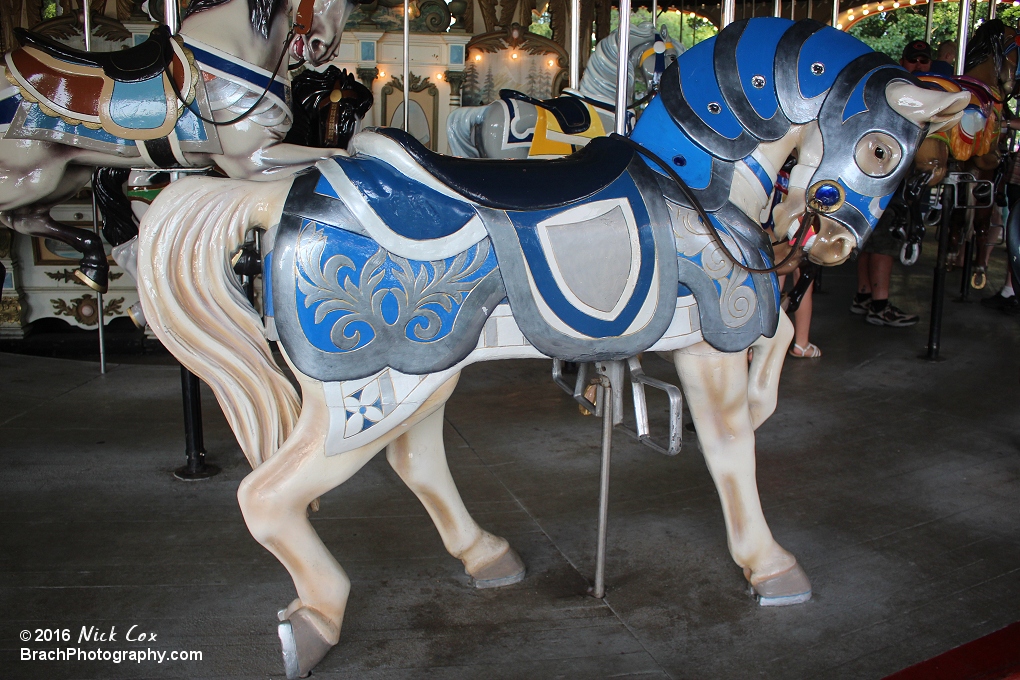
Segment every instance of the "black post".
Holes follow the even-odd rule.
[[[205,462],[200,395],[200,380],[182,365],[181,370],[182,393],[184,410],[184,419],[187,461],[186,465],[174,471],[174,475],[179,479],[187,481],[205,479],[220,473],[220,467]]]
[[[949,245],[949,233],[954,201],[955,185],[947,184],[943,186],[941,223],[939,229],[938,248],[933,280],[933,288],[931,308],[931,315],[927,353],[921,357],[931,361],[940,361],[939,353],[942,317],[945,293],[947,253]]]
[[[971,279],[973,272],[973,262],[975,235],[972,233],[969,239],[966,241],[964,249],[964,266],[962,272],[962,276],[960,296],[960,302],[965,302],[969,301],[971,286]]]

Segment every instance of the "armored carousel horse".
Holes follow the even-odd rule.
[[[553,160],[471,160],[435,155],[400,130],[369,130],[353,137],[350,156],[327,160],[295,178],[266,183],[190,177],[171,185],[155,200],[142,220],[138,261],[141,299],[154,332],[177,358],[210,385],[254,470],[240,485],[238,500],[249,530],[292,574],[298,597],[278,614],[287,677],[307,674],[338,641],[351,581],[309,524],[307,508],[316,498],[347,480],[380,450],[432,516],[447,548],[481,587],[501,586],[522,580],[525,566],[506,541],[483,530],[465,509],[447,465],[442,437],[444,407],[464,366],[484,360],[549,357],[573,361],[623,361],[647,350],[672,353],[709,468],[720,494],[731,554],[762,605],[798,604],[811,596],[810,582],[794,557],[774,540],[762,513],[755,480],[754,431],[776,408],[776,377],[793,330],[780,310],[770,242],[758,226],[778,170],[793,152],[799,157],[776,232],[782,236],[808,217],[822,224],[810,256],[828,264],[841,261],[866,239],[928,130],[955,121],[967,96],[929,91],[891,61],[844,33],[807,20],[754,19],[735,23],[687,52],[663,74],[661,93],[649,104],[630,137],[599,137],[568,158]],[[251,229],[268,229],[261,240],[266,307],[263,320],[247,302],[228,263]],[[300,399],[271,354],[268,340],[276,340],[300,385]]]
[[[89,231],[58,223],[48,214],[51,207],[75,195],[97,167],[151,168],[216,167],[227,176],[248,179],[269,179],[283,177],[331,155],[321,150],[281,143],[292,121],[285,64],[288,55],[313,65],[325,64],[337,53],[345,20],[358,0],[196,0],[189,5],[179,36],[171,36],[166,27],[157,27],[146,42],[118,53],[91,53],[74,50],[40,35],[16,28],[21,47],[5,55],[0,102],[0,221],[22,234],[48,237],[68,244],[84,255],[75,276],[93,289],[105,291],[109,274],[102,240]]]
[[[618,29],[597,44],[576,90],[565,90],[565,96],[543,101],[513,90],[501,89],[499,99],[487,105],[462,107],[453,110],[447,121],[447,134],[452,155],[473,158],[552,158],[570,154],[596,137],[604,136],[614,129],[618,51]],[[633,99],[637,82],[650,94],[654,91],[665,68],[683,52],[683,46],[672,44],[665,25],[656,30],[651,21],[631,26],[628,72],[629,101]]]

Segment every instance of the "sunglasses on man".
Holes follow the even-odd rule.
[[[907,63],[918,64],[922,64],[922,65],[931,63],[931,58],[924,56],[917,56],[906,59]]]

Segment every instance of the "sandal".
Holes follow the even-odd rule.
[[[806,347],[802,347],[796,343],[793,343],[788,355],[795,358],[810,358],[808,359],[820,358],[822,354],[821,350],[815,345],[809,342]]]

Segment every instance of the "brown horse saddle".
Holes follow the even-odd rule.
[[[17,86],[24,99],[38,105],[46,115],[59,118],[71,125],[82,124],[91,129],[101,129],[117,137],[140,141],[164,138],[172,132],[185,107],[193,101],[199,76],[193,57],[178,37],[173,37],[165,26],[157,26],[143,44],[122,51],[103,53],[76,50],[44,36],[19,28],[14,30],[22,46],[5,55],[8,79]]]

